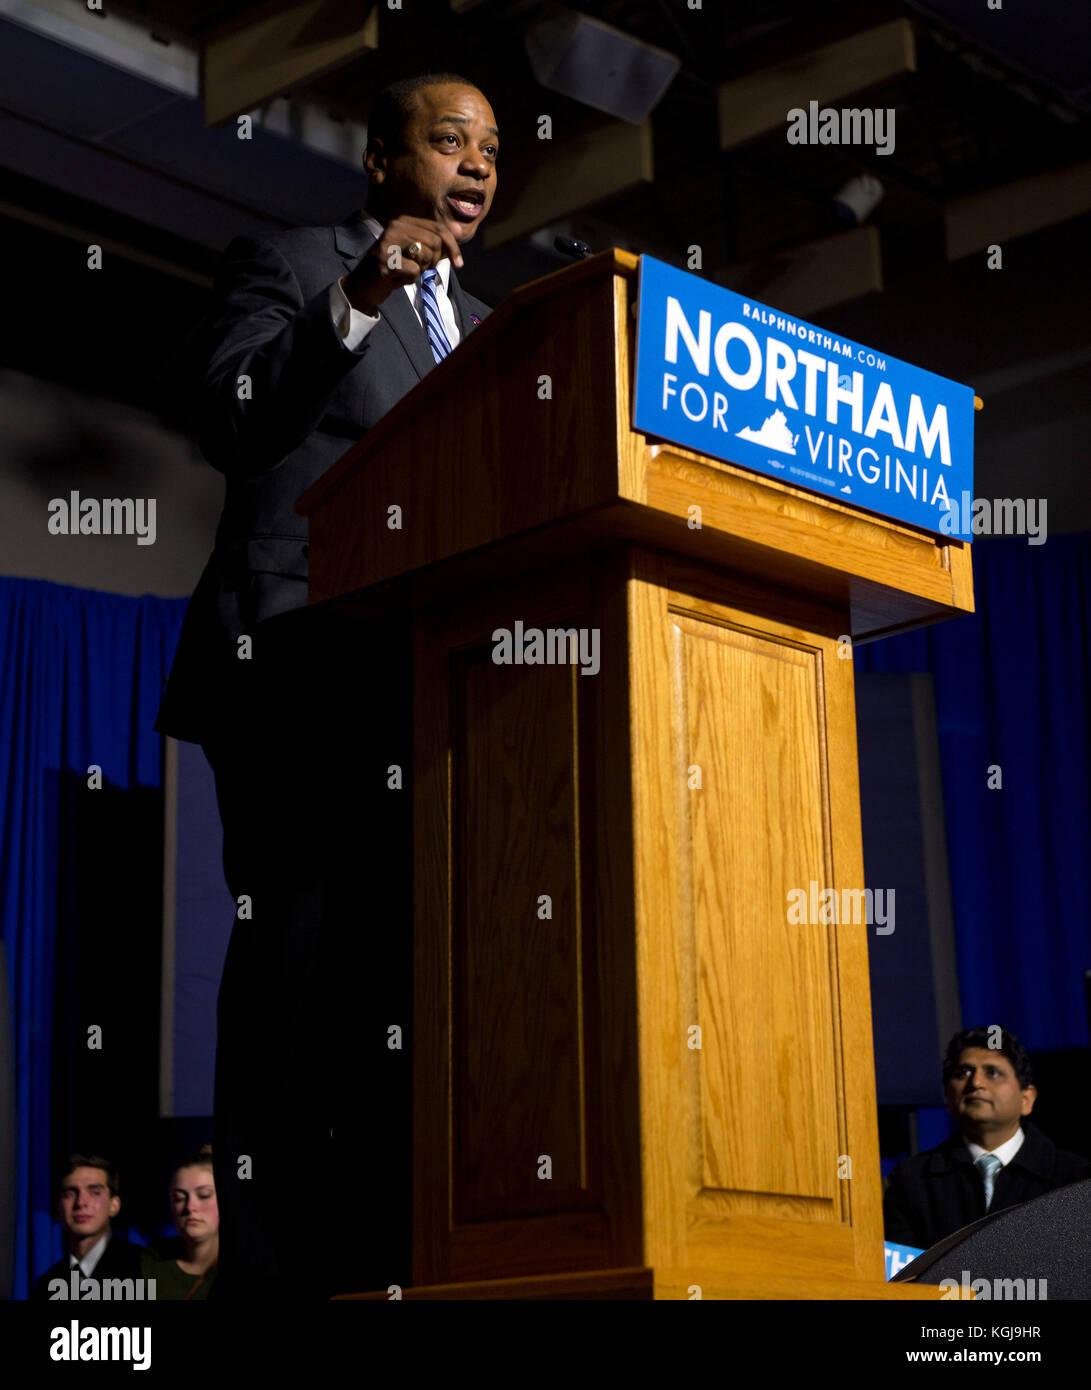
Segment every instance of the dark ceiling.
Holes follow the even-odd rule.
[[[808,317],[963,381],[995,380],[1006,394],[980,422],[983,468],[1017,469],[1019,429],[1040,446],[1045,401],[1060,413],[1049,429],[1058,489],[1091,526],[1086,473],[1088,366],[1078,355],[1088,305],[1087,214],[1007,246],[1004,277],[988,277],[980,256],[949,263],[944,243],[944,210],[954,199],[1090,159],[1091,28],[1081,7],[1055,0],[992,11],[976,0],[943,0],[931,5],[705,0],[699,12],[680,0],[588,0],[573,7],[679,56],[682,67],[653,113],[654,181],[602,199],[585,213],[596,250],[613,243],[682,264],[689,244],[704,248],[703,273],[713,278],[731,264],[762,262],[839,230],[831,195],[850,177],[866,170],[879,176],[886,193],[870,219],[881,241],[883,292]],[[363,118],[375,92],[395,76],[436,69],[461,71],[482,86],[497,112],[504,142],[497,209],[518,190],[523,175],[540,157],[536,120],[544,110],[552,116],[556,143],[603,127],[611,118],[536,84],[522,43],[526,28],[549,9],[544,0],[483,0],[459,15],[445,0],[405,0],[401,12],[380,8],[379,49],[290,93],[346,117]],[[117,335],[79,363],[77,381],[147,402],[153,380],[178,377],[168,350],[151,363],[139,345],[139,312],[107,308],[128,294],[170,305],[175,345],[206,300],[192,277],[206,284],[225,236],[188,237],[185,217],[165,228],[152,214],[154,192],[121,210],[25,166],[7,182],[6,200],[29,210],[37,225],[0,220],[12,259],[86,297],[86,275],[59,270],[66,242],[40,229],[41,217],[111,237],[146,262],[115,270],[113,300],[102,283],[93,302],[99,332]],[[913,20],[917,68],[867,91],[866,105],[897,110],[897,141],[889,158],[861,148],[789,146],[782,127],[727,151],[718,141],[717,86],[903,15]],[[494,305],[517,284],[558,267],[558,255],[522,239],[495,251],[475,249],[463,277],[471,290]],[[211,28],[257,7],[192,0],[134,0],[112,8],[163,36],[199,41]],[[4,351],[9,364],[46,375],[75,371],[33,314]],[[274,193],[308,182],[286,141],[280,173],[259,213],[266,226],[316,219],[276,210]],[[201,148],[198,109],[185,178],[192,194],[210,162]],[[248,211],[211,183],[225,228]],[[169,262],[190,282],[168,283],[147,258]],[[150,171],[130,157],[132,187]],[[353,172],[342,165],[329,187]]]
[[[625,243],[668,255],[670,248],[699,241],[706,249],[706,266],[768,254],[836,231],[830,194],[853,175],[869,168],[881,177],[886,196],[872,219],[884,237],[889,275],[898,276],[902,261],[938,241],[940,210],[952,198],[1088,157],[1088,94],[1091,89],[1091,28],[1081,7],[1061,0],[1036,0],[1032,15],[1015,5],[993,12],[976,0],[945,0],[925,6],[887,2],[802,4],[776,0],[706,0],[698,11],[677,0],[589,0],[574,7],[680,57],[682,68],[654,113],[655,186],[596,207],[597,219],[625,233]],[[444,0],[406,0],[402,10],[379,9],[379,49],[291,93],[316,98],[339,114],[363,118],[374,93],[395,76],[438,68],[463,72],[483,87],[499,117],[504,143],[502,171],[511,192],[537,151],[536,122],[543,109],[552,115],[556,140],[605,125],[609,117],[536,85],[522,42],[528,25],[551,9],[543,0],[485,0],[460,15]],[[917,70],[870,91],[869,104],[897,108],[897,142],[892,156],[832,147],[811,148],[805,161],[778,130],[727,153],[717,143],[716,93],[719,83],[905,14],[916,21]],[[123,10],[159,29],[198,41],[211,29],[256,7],[248,3],[211,4],[203,0],[132,0]]]
[[[704,0],[700,10],[691,9],[681,0],[590,0],[575,7],[683,58],[685,72],[711,83],[730,75],[723,65],[763,40],[777,43],[810,20],[828,33],[850,13],[855,21],[872,19],[890,7],[929,19],[952,35],[995,57],[1015,74],[1025,75],[1086,111],[1091,95],[1091,28],[1086,7],[1068,0],[1041,0],[992,11],[982,0],[938,0],[894,7],[824,1],[821,5],[773,0]],[[458,15],[445,0],[407,0],[400,12],[385,10],[381,42],[385,51],[402,29],[413,49],[422,45],[421,28],[427,27],[429,37],[471,55],[503,51],[510,38],[541,5],[520,0],[486,0]],[[213,3],[208,0],[131,0],[120,8],[171,34],[182,34],[197,40],[213,29],[258,7],[250,0]]]

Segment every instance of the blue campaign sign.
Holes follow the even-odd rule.
[[[853,342],[645,255],[641,257],[633,428],[931,532],[972,540],[971,516],[974,395],[972,389]]]
[[[922,1249],[892,1242],[884,1242],[884,1257],[887,1282],[891,1279],[921,1254],[925,1252]]]

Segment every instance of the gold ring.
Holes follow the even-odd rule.
[[[423,247],[419,241],[413,240],[405,249],[406,254],[413,259],[417,259],[420,255]]]

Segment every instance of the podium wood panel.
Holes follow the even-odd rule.
[[[682,807],[680,856],[690,882],[682,890],[692,901],[693,936],[684,957],[704,967],[688,1003],[701,1030],[699,1111],[703,1136],[700,1190],[749,1196],[748,1206],[779,1206],[784,1197],[827,1220],[837,1191],[829,1158],[835,1144],[833,1055],[830,1049],[829,961],[825,942],[809,931],[784,932],[784,884],[807,883],[826,859],[821,809],[827,791],[820,758],[815,654],[703,615],[699,620],[685,613],[680,595],[667,608],[672,674],[681,698],[676,766],[692,765],[703,778]],[[767,1124],[770,1092],[787,1097],[808,1122],[789,1140]],[[798,992],[779,988],[786,978],[798,982]],[[753,833],[740,835],[739,815]]]
[[[787,892],[812,882],[836,888],[863,887],[851,663],[837,659],[837,622],[818,630],[785,622],[756,614],[733,597],[731,584],[662,556],[637,555],[631,591],[631,668],[635,851],[644,1123],[663,1126],[661,1142],[646,1147],[646,1264],[691,1270],[697,1283],[718,1274],[797,1272],[880,1277],[882,1237],[876,1185],[837,1177],[844,1155],[867,1174],[878,1169],[864,926],[789,925]],[[679,1046],[679,1034],[695,1024],[700,1028],[700,1050]]]
[[[787,891],[800,886],[863,887],[850,661],[839,660],[837,614],[815,631],[813,604],[799,603],[808,628],[754,613],[746,587],[658,552],[620,546],[564,571],[532,573],[505,591],[417,611],[416,777],[429,822],[417,837],[417,955],[418,1079],[415,1209],[419,1228],[415,1284],[641,1265],[687,1271],[688,1281],[780,1275],[882,1279],[865,926],[789,925]],[[599,628],[601,670],[586,677],[574,666],[494,665],[493,632],[520,620],[528,627]],[[846,1158],[869,1178],[859,1184],[838,1174]]]

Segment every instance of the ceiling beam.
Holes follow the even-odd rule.
[[[1091,162],[1051,171],[999,186],[952,201],[944,208],[944,225],[948,261],[954,261],[994,244],[1000,244],[1079,216],[1091,210]]]
[[[203,46],[201,68],[206,126],[215,126],[258,108],[293,87],[310,81],[378,47],[378,4],[331,4],[326,0],[272,0],[207,34]]]
[[[794,108],[806,109],[809,100],[816,100],[820,106],[874,86],[916,68],[915,34],[910,21],[899,18],[782,62],[721,84],[718,89],[719,138],[721,149],[730,149],[775,129],[785,130],[788,112]]]
[[[810,242],[769,257],[733,265],[715,273],[713,277],[716,282],[789,314],[805,316],[883,289],[880,237],[877,228],[869,225]]]
[[[638,125],[621,121],[611,122],[583,135],[558,142],[542,142],[542,151],[533,158],[528,154],[523,162],[528,171],[527,179],[516,190],[510,203],[501,195],[503,211],[499,219],[483,228],[484,244],[487,250],[526,235],[643,182],[653,181],[652,127],[650,119]]]

